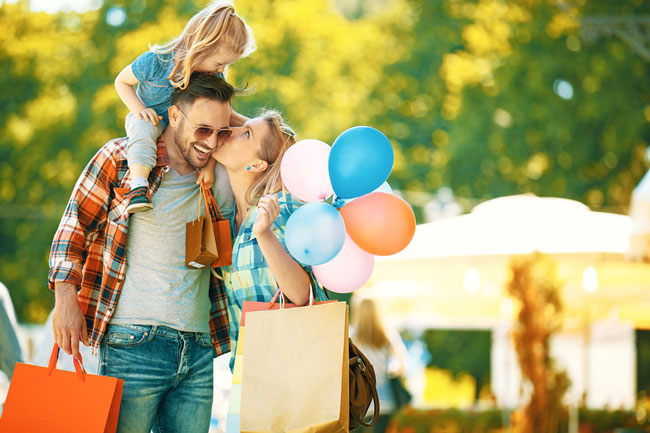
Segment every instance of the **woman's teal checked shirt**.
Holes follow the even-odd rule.
[[[261,251],[252,229],[258,213],[258,206],[250,207],[237,234],[234,213],[230,219],[231,229],[234,240],[233,244],[232,265],[220,268],[225,284],[227,295],[230,327],[229,328],[232,354],[231,369],[234,365],[234,355],[238,338],[240,317],[244,301],[270,302],[278,287],[274,277]],[[279,192],[278,197],[281,211],[271,228],[286,251],[285,236],[285,226],[290,216],[304,203],[292,197],[289,193]],[[310,266],[301,264],[310,277],[315,301],[323,301],[328,299],[328,295],[313,275]]]

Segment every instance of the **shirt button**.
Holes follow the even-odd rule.
[[[250,240],[250,236],[246,236],[246,240]]]

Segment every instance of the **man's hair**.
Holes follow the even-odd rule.
[[[224,102],[230,102],[236,91],[233,87],[222,78],[218,76],[206,73],[198,72],[194,72],[191,76],[189,83],[185,89],[175,88],[172,95],[172,104],[181,107],[186,107],[193,104],[197,99],[204,98]]]

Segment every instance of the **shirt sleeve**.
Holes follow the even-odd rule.
[[[139,82],[147,81],[156,78],[156,72],[160,69],[158,55],[151,51],[147,51],[135,59],[131,65],[133,73]]]
[[[116,173],[116,164],[106,144],[93,158],[86,167],[76,183],[53,240],[49,260],[50,269],[48,276],[48,287],[53,290],[56,283],[72,283],[79,289],[82,278],[82,270],[89,247],[105,224],[110,198],[110,175]]]

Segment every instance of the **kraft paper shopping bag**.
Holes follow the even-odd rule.
[[[207,201],[205,202],[206,216],[199,216],[201,209],[201,203],[204,196],[205,198],[205,191],[199,195],[199,202],[196,219],[190,222],[186,223],[186,252],[185,263],[187,268],[203,268],[207,266],[211,266],[218,258],[219,254],[215,240],[214,227],[211,219]]]
[[[307,432],[314,433],[347,432],[349,423],[349,373],[347,305],[341,302],[332,302],[309,306],[274,310],[248,312],[246,316],[243,354],[246,360],[243,364],[241,374],[240,431],[248,433],[257,432]]]
[[[206,202],[212,205],[216,215],[212,218],[215,241],[218,253],[218,258],[213,262],[212,267],[217,268],[223,266],[227,266],[232,264],[232,242],[230,222],[228,219],[225,219],[209,188],[204,187],[203,189],[205,196]]]
[[[123,380],[113,377],[94,375],[86,373],[80,361],[74,360],[76,373],[56,369],[59,348],[55,343],[48,368],[20,363],[16,365],[0,421],[0,433],[115,433],[117,425],[123,386]]]

